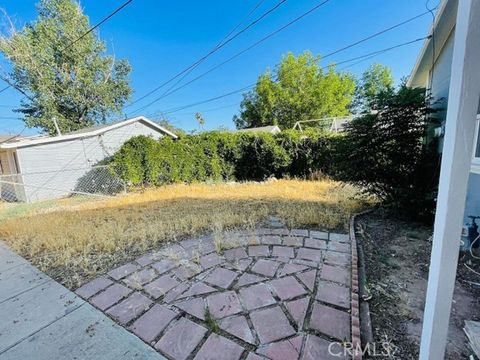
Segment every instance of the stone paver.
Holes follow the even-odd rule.
[[[261,343],[265,344],[285,338],[296,334],[296,332],[290,324],[282,309],[278,305],[276,307],[258,310],[250,314],[253,325],[259,337]]]
[[[197,346],[203,338],[207,332],[207,329],[185,318],[182,318],[169,329],[166,332],[155,345],[155,348],[162,351],[168,356],[175,359],[182,360],[186,359]]]
[[[296,336],[296,337],[270,344],[258,350],[258,353],[263,355],[273,360],[295,360],[299,359],[303,341],[303,336]]]
[[[232,341],[216,334],[211,334],[203,345],[200,350],[197,354],[194,359],[197,360],[238,360],[241,356],[245,349]]]
[[[263,228],[253,232],[238,231],[224,238],[235,240],[239,246],[216,253],[212,237],[192,238],[170,245],[113,270],[78,289],[77,293],[146,342],[156,354],[172,359],[280,360],[301,359],[333,359],[327,350],[334,338],[340,342],[351,338],[351,259],[348,235],[301,229],[290,230],[283,228],[271,229]],[[333,344],[332,349],[342,350],[341,345]],[[344,359],[342,353],[334,359]],[[220,332],[212,331],[218,326]]]
[[[236,316],[227,318],[221,321],[219,325],[221,329],[242,340],[248,343],[253,344],[255,343],[255,339],[246,319],[244,315],[239,315],[241,316]]]
[[[269,260],[259,259],[252,268],[252,272],[266,276],[270,277],[274,276],[277,270],[280,265],[278,262]]]
[[[178,297],[181,298],[195,296],[211,293],[216,291],[215,289],[208,285],[202,282],[197,282],[199,283],[194,283],[189,289],[180,296]]]
[[[249,246],[248,249],[249,256],[269,256],[270,252],[268,246],[262,245],[258,245],[254,246]]]
[[[350,306],[350,289],[346,287],[324,281],[320,281],[317,292],[316,297],[317,300],[331,304],[348,309]]]
[[[337,342],[332,343],[332,342],[319,337],[314,335],[308,335],[305,344],[304,350],[302,355],[301,360],[343,360],[347,358],[341,345]]]
[[[305,270],[309,268],[307,267],[302,265],[294,264],[286,263],[281,270],[280,272],[279,270],[278,276],[284,276],[299,272]]]
[[[94,297],[90,301],[91,303],[101,310],[105,310],[109,308],[113,305],[132,292],[132,290],[120,284],[113,284],[104,291]]]
[[[238,287],[245,286],[251,284],[260,282],[266,280],[266,278],[261,276],[256,275],[247,273],[245,273],[238,279],[237,284]]]
[[[109,276],[116,280],[119,280],[133,273],[141,268],[138,264],[129,263],[108,272]]]
[[[76,290],[76,294],[85,299],[88,299],[102,290],[103,290],[114,283],[109,279],[105,277],[100,277],[84,285]]]
[[[232,291],[211,295],[207,298],[208,308],[213,317],[219,319],[228,316],[236,314],[242,311],[242,308],[236,293]]]
[[[252,310],[270,305],[275,303],[276,301],[271,294],[266,284],[262,284],[252,285],[252,286],[240,289],[240,296],[244,305],[247,310]]]
[[[214,253],[211,253],[200,258],[200,264],[204,270],[205,269],[210,268],[220,264],[224,261],[222,259],[218,254]]]
[[[180,309],[185,311],[185,312],[198,318],[202,320],[205,320],[205,303],[204,299],[200,298],[196,298],[188,300],[177,302],[174,305]]]
[[[347,286],[351,285],[350,284],[350,272],[348,268],[333,266],[327,265],[323,265],[321,273],[321,278],[327,280],[343,284]]]
[[[341,341],[345,340],[349,341],[351,329],[350,326],[350,316],[348,313],[323,305],[319,303],[315,303],[313,309],[310,321],[310,326],[311,328],[331,337],[335,338]]]
[[[312,270],[305,272],[296,274],[297,277],[312,293],[314,288],[317,270]]]
[[[131,325],[130,329],[138,336],[146,342],[150,342],[154,340],[167,326],[172,320],[176,317],[177,313],[159,304],[155,304],[154,306],[140,317]]]
[[[298,329],[302,329],[307,312],[310,300],[309,297],[290,301],[285,304],[286,308],[297,325]]]
[[[125,324],[136,318],[148,309],[153,302],[140,293],[139,292],[135,292],[126,299],[111,308],[106,312],[120,323]]]
[[[321,250],[306,248],[299,248],[297,256],[297,258],[308,260],[316,262],[320,262],[322,259],[322,252]]]
[[[309,238],[305,239],[305,247],[319,249],[326,250],[327,248],[327,241],[313,238]]]
[[[204,281],[210,284],[225,289],[229,288],[238,275],[236,272],[227,269],[221,268],[217,268],[211,272]]]
[[[126,284],[130,287],[136,289],[141,289],[143,285],[151,281],[157,277],[157,276],[156,272],[152,269],[148,268],[146,268],[134,273],[125,278],[123,281]]]
[[[307,292],[298,282],[294,277],[290,276],[274,280],[270,282],[270,284],[279,298],[282,300],[286,300],[290,299],[306,294]]]
[[[272,256],[278,257],[293,258],[294,256],[294,250],[292,247],[284,246],[273,246]]]
[[[170,275],[164,275],[156,280],[144,286],[145,291],[151,296],[156,299],[160,297],[179,284],[179,282]]]

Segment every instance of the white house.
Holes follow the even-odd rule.
[[[17,201],[30,202],[67,196],[73,191],[83,191],[79,186],[82,179],[100,162],[113,155],[126,141],[135,136],[142,135],[158,138],[165,136],[177,137],[176,135],[154,122],[144,117],[137,117],[131,119],[84,129],[59,136],[36,136],[25,138],[18,138],[0,143],[0,199],[2,195],[7,201]],[[8,193],[9,198],[5,198]]]
[[[480,0],[443,0],[438,9],[431,33],[432,37],[425,42],[409,81],[410,86],[421,86],[429,88],[434,97],[445,99],[444,127],[439,132],[443,141],[439,188],[435,218],[432,251],[429,274],[419,360],[432,360],[443,359],[445,350],[452,299],[455,282],[462,225],[465,221],[465,215],[479,215],[480,183],[478,134],[480,87]]]
[[[452,65],[456,20],[457,14],[458,0],[443,1],[438,11],[432,32],[433,36],[425,42],[408,82],[408,85],[412,87],[424,87],[428,89],[433,98],[433,100],[437,102],[436,106],[442,109],[439,114],[441,120],[445,121],[448,104],[448,98],[452,75]],[[464,225],[471,221],[467,216],[480,216],[480,129],[479,125],[480,121],[480,106],[476,118],[475,139],[474,150],[471,156],[471,162],[465,211],[463,215],[463,221]],[[444,125],[437,130],[437,135],[443,139],[445,126]]]

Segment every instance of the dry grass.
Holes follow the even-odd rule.
[[[306,226],[327,229],[345,229],[350,215],[365,206],[365,201],[359,200],[357,189],[327,180],[319,181],[281,180],[262,183],[245,183],[173,185],[118,197],[93,201],[61,200],[57,206],[35,207],[30,212],[23,209],[20,216],[12,216],[12,208],[4,209],[3,220],[0,225],[0,236],[9,246],[56,279],[72,289],[90,278],[151,249],[159,247],[161,243],[208,231],[222,230],[237,227],[253,227],[273,215],[283,219],[288,227]]]

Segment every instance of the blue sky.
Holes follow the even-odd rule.
[[[107,42],[109,52],[120,58],[127,58],[132,66],[131,83],[134,90],[133,100],[137,99],[171,77],[209,51],[248,13],[259,0],[225,1],[216,0],[188,1],[134,0],[131,4],[102,26],[99,31],[101,38]],[[312,14],[226,65],[146,109],[141,113],[152,116],[168,109],[190,104],[230,92],[254,83],[258,75],[275,66],[284,54],[291,51],[297,54],[309,50],[315,54],[325,54],[425,11],[425,1],[413,0],[332,0]],[[192,78],[214,66],[290,21],[320,2],[312,0],[287,0],[280,8],[203,62],[188,79]],[[236,94],[216,101],[170,114],[169,119],[177,126],[190,130],[198,128],[193,113],[201,111],[206,121],[206,130],[221,127],[233,128],[232,116],[238,112],[241,94]],[[360,45],[337,54],[325,60],[322,65],[348,59],[415,39],[426,36],[432,21],[430,14]],[[423,42],[418,42],[381,55],[356,65],[346,70],[358,76],[372,63],[377,62],[392,67],[396,82],[410,73]],[[20,97],[13,88],[0,94],[0,133],[15,133],[23,129],[23,123],[19,120],[5,118],[18,116],[10,110],[19,104]],[[18,1],[0,0],[0,4],[15,20],[19,26],[36,18],[35,1],[25,0]],[[121,4],[124,0],[83,0],[81,3],[92,24],[99,21]],[[249,23],[276,4],[279,0],[265,0],[262,5],[245,23]],[[154,95],[124,110],[128,114],[162,94],[165,88]],[[23,134],[35,134],[35,129],[28,129]],[[432,0],[430,6],[436,6],[438,1]]]

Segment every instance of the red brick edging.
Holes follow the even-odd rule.
[[[352,262],[352,269],[351,300],[351,326],[352,338],[353,360],[362,360],[360,327],[360,315],[359,292],[358,258],[357,243],[355,232],[355,217],[361,214],[353,214],[350,219],[350,225],[349,229],[351,242]]]

